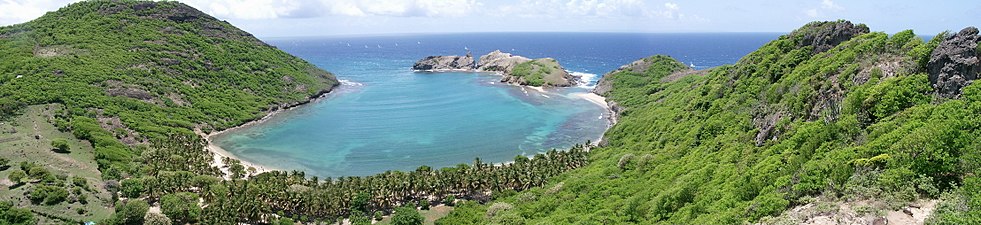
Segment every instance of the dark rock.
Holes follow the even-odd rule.
[[[872,221],[872,225],[886,225],[888,224],[888,220],[886,218],[882,217],[877,217]]]
[[[415,70],[438,71],[445,70],[474,70],[476,67],[476,62],[469,52],[466,56],[429,56],[418,61],[413,65],[412,69]]]
[[[979,60],[978,43],[981,39],[978,29],[974,27],[968,27],[953,35],[949,36],[938,45],[932,53],[927,66],[930,81],[937,93],[944,97],[957,98],[960,94],[962,88],[970,84],[976,79],[981,71],[981,64]]]
[[[812,53],[816,54],[822,52],[829,50],[841,43],[863,34],[869,33],[869,28],[863,24],[855,25],[848,21],[829,21],[825,22],[816,22],[810,23],[790,34],[791,37],[801,37],[797,47],[813,46]]]

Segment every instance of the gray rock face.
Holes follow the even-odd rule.
[[[465,56],[428,56],[416,62],[413,66],[413,70],[425,70],[429,71],[452,70],[474,70],[476,67],[474,58],[469,53]]]
[[[531,61],[531,59],[525,57],[519,56],[515,56],[509,53],[505,53],[498,50],[492,52],[482,56],[479,59],[479,65],[477,66],[477,70],[482,71],[487,71],[508,73],[518,64],[526,62]]]
[[[798,47],[813,46],[812,53],[816,54],[822,52],[829,50],[839,44],[852,38],[869,32],[869,28],[863,24],[855,25],[848,21],[830,21],[828,22],[820,22],[810,23],[790,34],[792,36],[799,36],[803,39],[798,43]]]
[[[974,27],[967,27],[956,34],[949,36],[939,44],[932,53],[927,66],[930,81],[937,93],[944,97],[948,97],[955,98],[959,96],[962,88],[972,83],[978,76],[981,71],[981,63],[979,63],[979,57],[981,57],[981,52],[979,52],[978,45],[981,40],[978,29]]]

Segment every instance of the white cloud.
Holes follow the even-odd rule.
[[[844,8],[839,5],[835,3],[831,0],[822,0],[821,7],[825,9],[836,10],[841,10]]]
[[[684,17],[684,13],[681,13],[681,9],[679,5],[676,3],[670,2],[666,2],[668,3],[664,3],[664,10],[658,12],[657,14],[662,17],[669,19],[676,19]]]
[[[451,17],[464,15],[475,9],[478,4],[475,0],[184,0],[182,1],[221,18],[246,19],[302,18],[329,15],[352,16],[385,16],[408,17]]]
[[[41,16],[49,11],[55,10],[70,3],[79,1],[81,0],[36,0],[28,1],[6,0],[0,0],[0,25],[8,25],[26,22]]]
[[[528,18],[565,18],[576,17],[609,18],[644,17],[651,17],[658,13],[646,4],[644,0],[522,0],[516,3],[500,5],[496,11],[488,12],[494,15],[523,17]]]
[[[810,10],[805,10],[804,13],[806,15],[809,17],[814,18],[819,16],[820,14],[817,9],[808,9]]]

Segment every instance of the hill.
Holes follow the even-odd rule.
[[[918,200],[940,199],[928,223],[980,224],[981,203],[979,169],[981,126],[981,84],[970,82],[977,76],[977,29],[969,28],[957,34],[943,33],[926,43],[908,30],[890,36],[846,21],[810,23],[759,48],[734,64],[695,72],[668,56],[653,56],[625,66],[604,77],[597,90],[620,108],[618,123],[606,133],[606,146],[591,150],[589,165],[552,179],[545,185],[484,205],[469,204],[458,208],[436,224],[573,224],[685,224],[802,223],[812,218],[843,213],[845,205],[859,206],[873,220],[884,222],[889,211],[914,209]],[[815,204],[825,208],[807,216],[782,214],[790,208],[810,208]]]
[[[97,165],[98,170],[66,170],[45,158],[67,156],[46,151],[35,151],[21,144],[13,144],[0,150],[11,165],[34,162],[41,166],[43,174],[32,174],[31,167],[21,167],[27,174],[38,177],[15,188],[29,192],[35,190],[55,190],[71,187],[70,177],[84,177],[90,180],[83,190],[98,189],[92,195],[107,196],[94,204],[115,205],[118,180],[183,171],[204,175],[217,175],[218,169],[210,166],[213,157],[204,148],[194,130],[210,131],[226,129],[261,117],[273,110],[304,103],[329,91],[339,84],[332,74],[264,43],[244,31],[181,3],[172,2],[110,1],[85,1],[67,6],[29,22],[0,28],[0,116],[18,130],[0,137],[19,137],[24,131],[16,121],[35,121],[34,128],[55,127],[57,131],[40,130],[31,134],[41,148],[49,146],[47,134],[66,139],[72,148],[89,157],[72,158]],[[73,212],[54,219],[46,215],[41,221],[104,219],[107,215],[77,216]],[[49,207],[18,200],[13,204],[43,211]],[[21,169],[11,168],[1,174],[18,173]],[[70,193],[66,198],[75,199],[83,194]],[[41,109],[27,106],[51,104]],[[14,151],[28,154],[15,156]],[[18,118],[43,118],[27,120]]]

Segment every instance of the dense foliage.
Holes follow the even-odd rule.
[[[978,223],[981,196],[977,195],[980,150],[981,118],[976,115],[981,109],[981,83],[966,87],[961,99],[943,99],[934,94],[922,63],[943,36],[926,43],[907,30],[891,36],[881,33],[861,34],[825,52],[813,52],[812,47],[800,43],[802,31],[796,31],[767,44],[734,64],[669,81],[663,79],[687,68],[665,55],[644,59],[652,64],[642,72],[622,71],[608,76],[614,84],[608,98],[625,108],[618,123],[606,134],[609,145],[592,151],[590,165],[564,175],[562,179],[499,202],[512,205],[516,215],[530,224],[548,221],[554,223],[616,224],[626,223],[737,224],[779,214],[788,208],[818,197],[851,201],[874,199],[900,204],[920,198],[946,198],[935,221],[957,224]],[[480,206],[466,204],[444,219],[455,224],[480,224],[487,220],[501,219]],[[842,22],[826,22],[809,25],[806,29],[822,29]]]
[[[153,142],[179,136],[195,136],[192,130],[198,128],[206,132],[216,129],[223,129],[256,119],[269,110],[303,102],[328,90],[337,84],[333,76],[300,59],[267,45],[243,31],[180,3],[162,2],[86,1],[68,6],[27,23],[0,28],[0,113],[7,118],[25,105],[61,103],[67,108],[59,118],[58,124],[74,133],[76,137],[90,141],[95,148],[100,168],[111,179],[118,179],[120,175],[141,173],[139,166],[130,164],[141,153],[140,143]]]
[[[801,42],[803,34],[821,33],[802,29],[767,44],[736,63],[683,77],[675,73],[688,68],[667,56],[654,56],[644,71],[621,71],[607,76],[615,87],[606,96],[623,108],[617,125],[606,134],[608,145],[587,153],[583,147],[515,159],[514,163],[497,166],[481,162],[436,170],[425,166],[410,172],[388,172],[368,177],[316,178],[296,171],[263,173],[245,180],[245,167],[231,160],[231,179],[222,179],[196,130],[207,133],[255,120],[270,110],[302,103],[338,84],[330,74],[274,48],[225,23],[177,2],[87,1],[71,5],[28,23],[0,28],[0,118],[8,118],[29,105],[55,103],[65,105],[52,123],[91,144],[107,190],[123,197],[105,224],[176,223],[222,224],[330,221],[350,216],[353,223],[371,222],[370,216],[406,205],[466,200],[437,224],[614,223],[661,223],[734,224],[772,216],[815,196],[853,200],[872,199],[906,202],[925,197],[943,199],[932,222],[954,224],[977,223],[981,209],[979,168],[981,84],[967,86],[958,100],[934,96],[923,66],[940,38],[925,43],[908,30],[894,35],[871,33],[857,36],[824,52]],[[60,204],[63,200],[85,202],[85,193],[65,188],[89,189],[86,181],[59,176],[41,166],[25,162],[7,176],[16,183],[31,182],[29,198],[37,204]],[[547,77],[532,74],[553,74],[558,67],[531,63],[514,68],[528,82],[548,84]],[[0,221],[16,224],[34,223],[31,212],[0,202]],[[407,206],[395,212],[413,224],[418,218]],[[838,22],[814,23],[805,29],[824,29]],[[147,213],[151,205],[159,205],[163,214]]]

